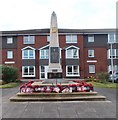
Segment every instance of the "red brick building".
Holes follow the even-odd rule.
[[[116,29],[58,29],[59,41],[60,52],[60,56],[62,71],[62,77],[65,78],[86,78],[91,76],[95,76],[97,72],[107,72],[111,71],[111,43],[113,43],[112,46],[112,55],[114,67],[114,71],[118,69],[118,39],[116,39],[115,30]],[[8,65],[12,65],[18,68],[19,70],[20,79],[28,79],[26,78],[35,79],[46,79],[48,78],[47,73],[47,71],[49,63],[49,53],[50,29],[37,29],[36,30],[32,30],[10,31],[3,31],[2,34],[2,64]]]

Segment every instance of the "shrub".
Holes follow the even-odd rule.
[[[100,73],[99,73],[96,75],[99,82],[104,83],[106,83],[109,78],[109,74],[106,72],[102,72]]]
[[[95,81],[95,80],[94,76],[91,76],[87,78],[83,81],[87,82],[91,82]]]
[[[12,66],[7,66],[4,65],[0,66],[1,71],[2,69],[1,76],[2,76],[2,80],[7,83],[16,81],[16,80],[18,77],[18,69]]]

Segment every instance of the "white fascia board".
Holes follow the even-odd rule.
[[[72,47],[77,48],[75,49],[80,49],[80,48],[73,45],[70,46],[64,49],[66,49],[66,50]]]
[[[48,45],[42,47],[37,50],[39,50],[43,49],[47,47],[49,47],[49,43]]]
[[[36,49],[30,46],[27,46],[22,49],[20,50],[24,50],[30,48],[28,49],[36,50]]]

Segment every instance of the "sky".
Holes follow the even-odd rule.
[[[50,28],[50,21],[52,12],[55,11],[56,15],[57,15],[58,27],[59,28],[81,29],[88,29],[107,28],[115,28],[116,26],[116,1],[118,0],[0,0],[0,31],[19,30],[35,29]]]

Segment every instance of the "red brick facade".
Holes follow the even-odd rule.
[[[107,72],[108,70],[108,59],[107,50],[108,52],[107,44],[108,38],[102,38],[106,42],[104,46],[97,40],[97,36],[100,40],[101,35],[97,34],[96,34],[95,41],[99,42],[99,46],[95,43],[87,43],[87,35],[89,34],[84,35],[83,32],[79,32],[78,30],[74,31],[74,33],[72,29],[69,33],[67,33],[68,31],[66,30],[67,32],[63,32],[65,31],[59,33],[59,46],[61,49],[61,62],[63,73],[63,78],[66,78],[66,48],[70,46],[74,46],[79,48],[79,54],[78,63],[80,76],[76,77],[77,78],[85,78],[96,75],[96,73],[103,72]],[[48,31],[44,32],[46,31],[40,33],[40,30],[39,32],[31,31],[26,32],[28,31],[23,32],[22,30],[22,34],[18,35],[19,31],[10,37],[15,36],[17,37],[17,41],[16,48],[9,47],[9,48],[6,47],[5,49],[3,46],[2,53],[2,63],[5,64],[5,62],[10,62],[14,61],[16,63],[12,64],[6,64],[8,65],[12,65],[18,68],[19,70],[19,79],[26,79],[22,77],[22,49],[28,46],[32,47],[36,49],[35,52],[35,75],[34,79],[40,79],[40,72],[39,66],[41,66],[39,62],[40,57],[39,53],[39,49],[49,44],[49,41],[47,41],[47,35],[49,35],[49,29]],[[29,35],[32,34],[35,36],[35,44],[25,44],[23,43],[23,39],[24,35]],[[77,42],[75,43],[66,43],[66,35],[69,35],[67,34],[71,34],[77,35]],[[12,50],[13,52],[13,59],[7,59],[7,52],[8,50]],[[95,65],[95,73],[89,73],[89,65]],[[89,49],[93,49],[94,51],[94,57],[88,57],[88,51]],[[94,35],[95,33],[90,33]],[[7,38],[7,35],[4,36]],[[105,35],[106,36],[107,36],[106,32]],[[71,63],[72,65],[72,60]],[[72,31],[72,33],[71,32]]]

